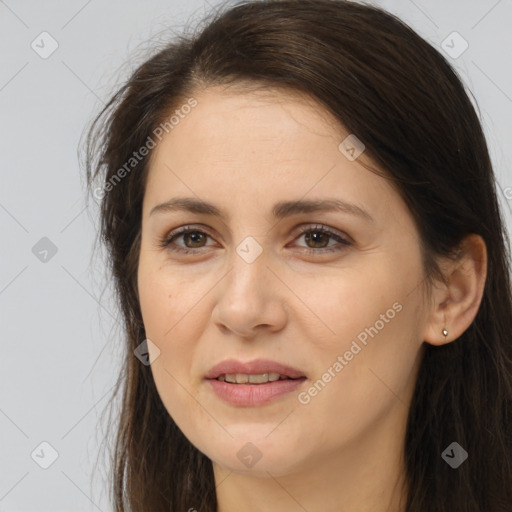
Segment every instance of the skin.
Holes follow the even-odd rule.
[[[439,260],[448,282],[436,286],[427,302],[418,233],[408,208],[386,179],[362,168],[366,153],[351,162],[337,147],[349,133],[313,100],[283,91],[237,93],[217,87],[195,93],[198,105],[166,135],[152,152],[143,209],[138,288],[147,337],[154,343],[151,368],[158,391],[166,409],[189,440],[213,461],[219,512],[246,511],[399,511],[403,476],[402,447],[409,405],[424,343],[440,345],[457,339],[473,321],[481,301],[487,266],[486,246],[478,236],[467,237],[465,257],[456,263]],[[246,361],[261,357],[275,360],[302,370],[308,379],[298,391],[307,391],[348,349],[366,327],[373,326],[397,302],[402,308],[365,345],[307,404],[301,404],[295,391],[261,407],[240,407],[226,404],[214,394],[204,376],[213,365],[230,357]],[[371,214],[373,222],[342,212],[303,213],[277,221],[270,216],[273,205],[282,200],[338,198],[360,206]],[[224,209],[229,217],[223,221],[211,215],[177,211],[149,215],[155,205],[184,195],[209,201]],[[178,237],[172,245],[192,248],[193,254],[183,254],[161,247],[158,242],[178,227],[190,225],[208,234],[202,238]],[[317,223],[353,242],[348,247],[327,236],[310,241],[296,229],[301,224],[314,229]],[[246,236],[255,237],[263,252],[250,264],[235,251]],[[251,468],[243,464],[236,454],[248,441],[254,444],[262,457]],[[340,250],[325,253],[325,245]]]

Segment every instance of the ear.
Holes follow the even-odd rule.
[[[424,341],[432,345],[443,345],[459,338],[471,324],[476,316],[482,299],[487,273],[487,248],[481,236],[474,234],[469,234],[461,243],[461,256],[456,262],[446,259],[441,266],[446,282],[439,285],[432,291],[432,300],[423,338]],[[444,328],[448,331],[447,336],[442,335]]]

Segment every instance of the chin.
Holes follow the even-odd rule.
[[[305,460],[308,456],[307,450],[311,450],[311,444],[302,443],[285,433],[276,430],[269,435],[272,429],[267,426],[255,425],[251,427],[247,425],[238,425],[237,429],[227,428],[234,438],[230,438],[226,435],[216,439],[212,436],[208,440],[202,439],[195,446],[214,462],[223,468],[238,474],[249,476],[269,478],[269,473],[273,476],[281,476],[298,471],[307,464]]]
[[[274,452],[262,452],[262,457],[252,465],[242,463],[236,455],[232,456],[228,456],[220,453],[218,458],[212,458],[211,460],[220,466],[225,470],[241,475],[259,478],[280,477],[294,473],[299,471],[302,466],[305,466],[305,462],[299,459],[294,459],[297,454],[292,452],[282,451],[278,453]]]

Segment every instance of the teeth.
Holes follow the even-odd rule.
[[[241,374],[237,374],[235,375],[236,381],[236,383],[246,383],[250,380],[249,379],[248,375]]]
[[[269,381],[268,374],[263,374],[259,375],[249,375],[249,382],[255,384],[259,384],[264,383]]]
[[[255,374],[251,375],[243,374],[228,374],[219,376],[217,380],[225,381],[231,383],[244,384],[242,383],[260,384],[269,382],[273,382],[279,380],[287,379],[287,377],[281,376],[277,373],[265,373],[263,374]]]

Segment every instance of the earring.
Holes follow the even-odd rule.
[[[445,326],[442,331],[443,336],[446,338],[448,334],[448,332]],[[446,315],[444,315],[444,322],[446,326]]]

